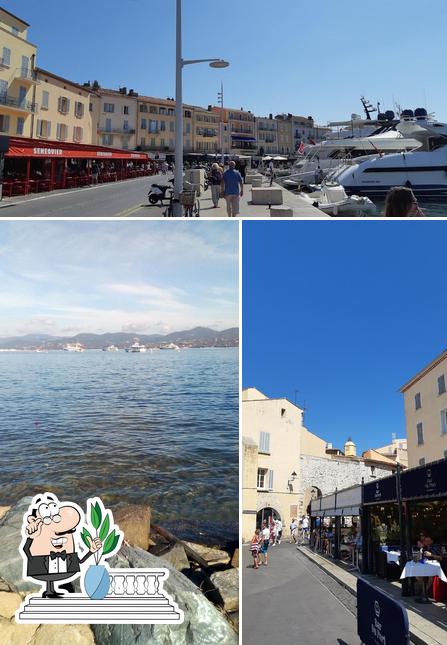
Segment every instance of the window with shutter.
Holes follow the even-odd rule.
[[[269,470],[268,477],[268,486],[269,490],[273,490],[274,476],[274,472],[273,470]]]
[[[441,411],[441,432],[443,435],[447,434],[447,409],[445,409]]]
[[[416,410],[421,408],[421,394],[419,393],[418,392],[415,396],[415,408]]]
[[[423,445],[424,441],[423,432],[423,425],[422,423],[418,423],[417,426],[417,439],[418,445]]]
[[[264,453],[269,453],[270,451],[270,433],[260,432],[259,452]]]
[[[446,392],[445,376],[444,374],[439,377],[438,378],[438,395],[440,395]]]

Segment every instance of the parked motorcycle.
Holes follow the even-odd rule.
[[[162,205],[167,196],[167,191],[173,189],[174,180],[172,179],[168,185],[152,184],[151,189],[148,194],[149,203],[152,205],[155,205],[160,202]]]

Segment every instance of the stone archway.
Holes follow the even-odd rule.
[[[275,508],[271,507],[263,507],[257,512],[256,523],[256,528],[261,528],[262,522],[265,521],[269,524],[269,517],[273,517],[274,520],[279,519],[283,521],[280,513]]]
[[[318,498],[322,496],[321,490],[316,486],[311,486],[305,490],[303,496],[303,509],[305,509],[306,513],[310,515],[310,505],[313,500]]]

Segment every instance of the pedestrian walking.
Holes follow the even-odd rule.
[[[262,565],[267,566],[268,564],[268,550],[270,542],[270,530],[265,520],[262,523],[261,536],[262,540],[260,552],[260,564],[263,557]]]
[[[302,522],[301,526],[302,530],[302,542],[307,541],[308,541],[309,521],[309,520],[307,516],[303,516],[302,518]]]
[[[261,543],[261,534],[260,529],[256,529],[251,541],[250,550],[254,561],[253,566],[254,570],[259,568],[259,554]]]
[[[236,165],[234,161],[230,161],[228,170],[224,174],[222,184],[227,205],[227,213],[229,217],[236,217],[240,211],[240,203],[239,199],[243,196],[243,181],[240,173],[235,169]]]
[[[291,545],[292,541],[296,544],[297,543],[298,525],[298,524],[295,518],[293,518],[291,523],[290,526],[290,543]]]
[[[99,167],[97,163],[95,162],[93,162],[92,167],[92,183],[95,185],[97,185],[99,180]]]
[[[281,544],[282,532],[282,521],[279,519],[277,519],[275,523],[276,525],[276,544],[279,545]]]
[[[223,180],[223,175],[219,166],[217,163],[213,163],[211,172],[209,180],[214,208],[217,208],[219,204],[222,180]]]

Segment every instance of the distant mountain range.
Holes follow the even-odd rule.
[[[175,332],[166,335],[158,334],[147,335],[119,332],[115,333],[93,334],[84,333],[69,337],[54,336],[42,334],[30,334],[18,337],[0,338],[0,350],[33,350],[37,349],[54,350],[60,350],[67,344],[80,343],[85,349],[101,349],[113,344],[119,348],[124,348],[137,341],[150,347],[155,347],[168,343],[174,343],[182,347],[234,347],[239,345],[239,329],[235,328],[219,331],[204,327],[197,327],[190,330]]]

